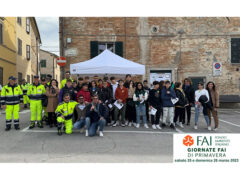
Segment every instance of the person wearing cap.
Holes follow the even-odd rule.
[[[60,85],[60,89],[64,88],[66,83],[67,83],[67,80],[69,80],[73,81],[70,75],[70,71],[66,71],[65,76],[66,78],[62,80]]]
[[[43,96],[45,95],[46,91],[44,85],[40,84],[39,81],[39,76],[37,75],[34,76],[34,81],[32,85],[30,85],[29,90],[28,88],[27,94],[30,100],[30,103],[31,119],[30,127],[29,128],[31,129],[35,127],[35,121],[37,121],[37,124],[39,128],[43,128],[43,125],[41,120],[42,116],[42,104]]]
[[[20,129],[19,124],[19,111],[20,107],[19,104],[22,103],[23,103],[23,93],[20,86],[15,83],[16,79],[15,77],[11,76],[9,78],[9,83],[3,87],[1,94],[1,103],[3,106],[3,108],[6,108],[6,129],[4,130],[9,131],[11,128],[12,120],[12,116],[13,114],[14,122],[14,126],[16,130],[18,130]]]
[[[27,108],[27,104],[29,103],[29,99],[27,95],[27,91],[30,85],[31,84],[27,83],[25,79],[22,80],[21,88],[23,92],[23,98],[24,108]]]
[[[46,78],[47,82],[46,81],[46,86],[49,86],[52,79],[52,75],[48,74],[47,74]],[[45,88],[46,88],[46,87],[45,86]]]

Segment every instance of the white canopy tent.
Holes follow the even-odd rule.
[[[106,49],[102,53],[95,57],[87,61],[73,64],[70,64],[70,70],[71,74],[128,74],[141,75],[145,74],[145,66],[131,61],[123,58],[117,55]]]

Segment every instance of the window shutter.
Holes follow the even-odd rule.
[[[98,54],[98,41],[91,41],[90,44],[90,57],[93,58],[97,56]]]
[[[123,42],[115,42],[115,53],[120,56],[123,57]]]
[[[240,38],[232,38],[231,41],[231,63],[240,63]]]

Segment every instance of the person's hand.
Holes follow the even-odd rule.
[[[85,104],[88,104],[90,102],[85,101]]]
[[[144,99],[145,99],[145,96],[141,97]]]
[[[77,94],[78,93],[75,89],[74,93]]]
[[[100,101],[99,99],[99,103],[102,103],[101,99]]]
[[[120,99],[117,100],[119,101],[117,102],[122,103],[122,100]]]
[[[62,118],[64,119],[64,116],[62,114],[61,117]]]
[[[100,117],[100,120],[103,120],[103,117]]]
[[[2,105],[2,108],[5,109],[6,107],[6,105]]]
[[[138,101],[141,101],[139,97],[138,96]]]
[[[170,91],[167,91],[167,94],[170,94]]]
[[[150,106],[150,110],[151,109],[154,107]]]
[[[93,111],[95,107],[93,105],[90,110]]]

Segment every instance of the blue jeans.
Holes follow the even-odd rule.
[[[84,125],[86,125],[86,129],[88,130],[90,126],[90,119],[88,118],[84,119],[81,119],[78,121],[74,123],[73,128],[74,129],[82,129],[80,128],[84,127]]]
[[[106,123],[106,120],[105,119],[101,119],[103,120],[98,120],[100,121],[96,122],[91,123],[91,125],[89,131],[89,136],[95,136],[96,134],[97,129],[99,126],[99,131],[103,131],[104,127]]]
[[[137,124],[140,124],[140,112],[142,112],[143,120],[143,124],[146,124],[147,123],[146,116],[146,107],[144,103],[142,104],[141,104],[137,106],[136,107],[136,116]]]
[[[199,114],[202,109],[202,107],[200,107],[200,108],[195,105],[195,125],[199,124],[198,123]],[[208,115],[204,115],[205,120],[208,126],[209,126],[209,119]]]

